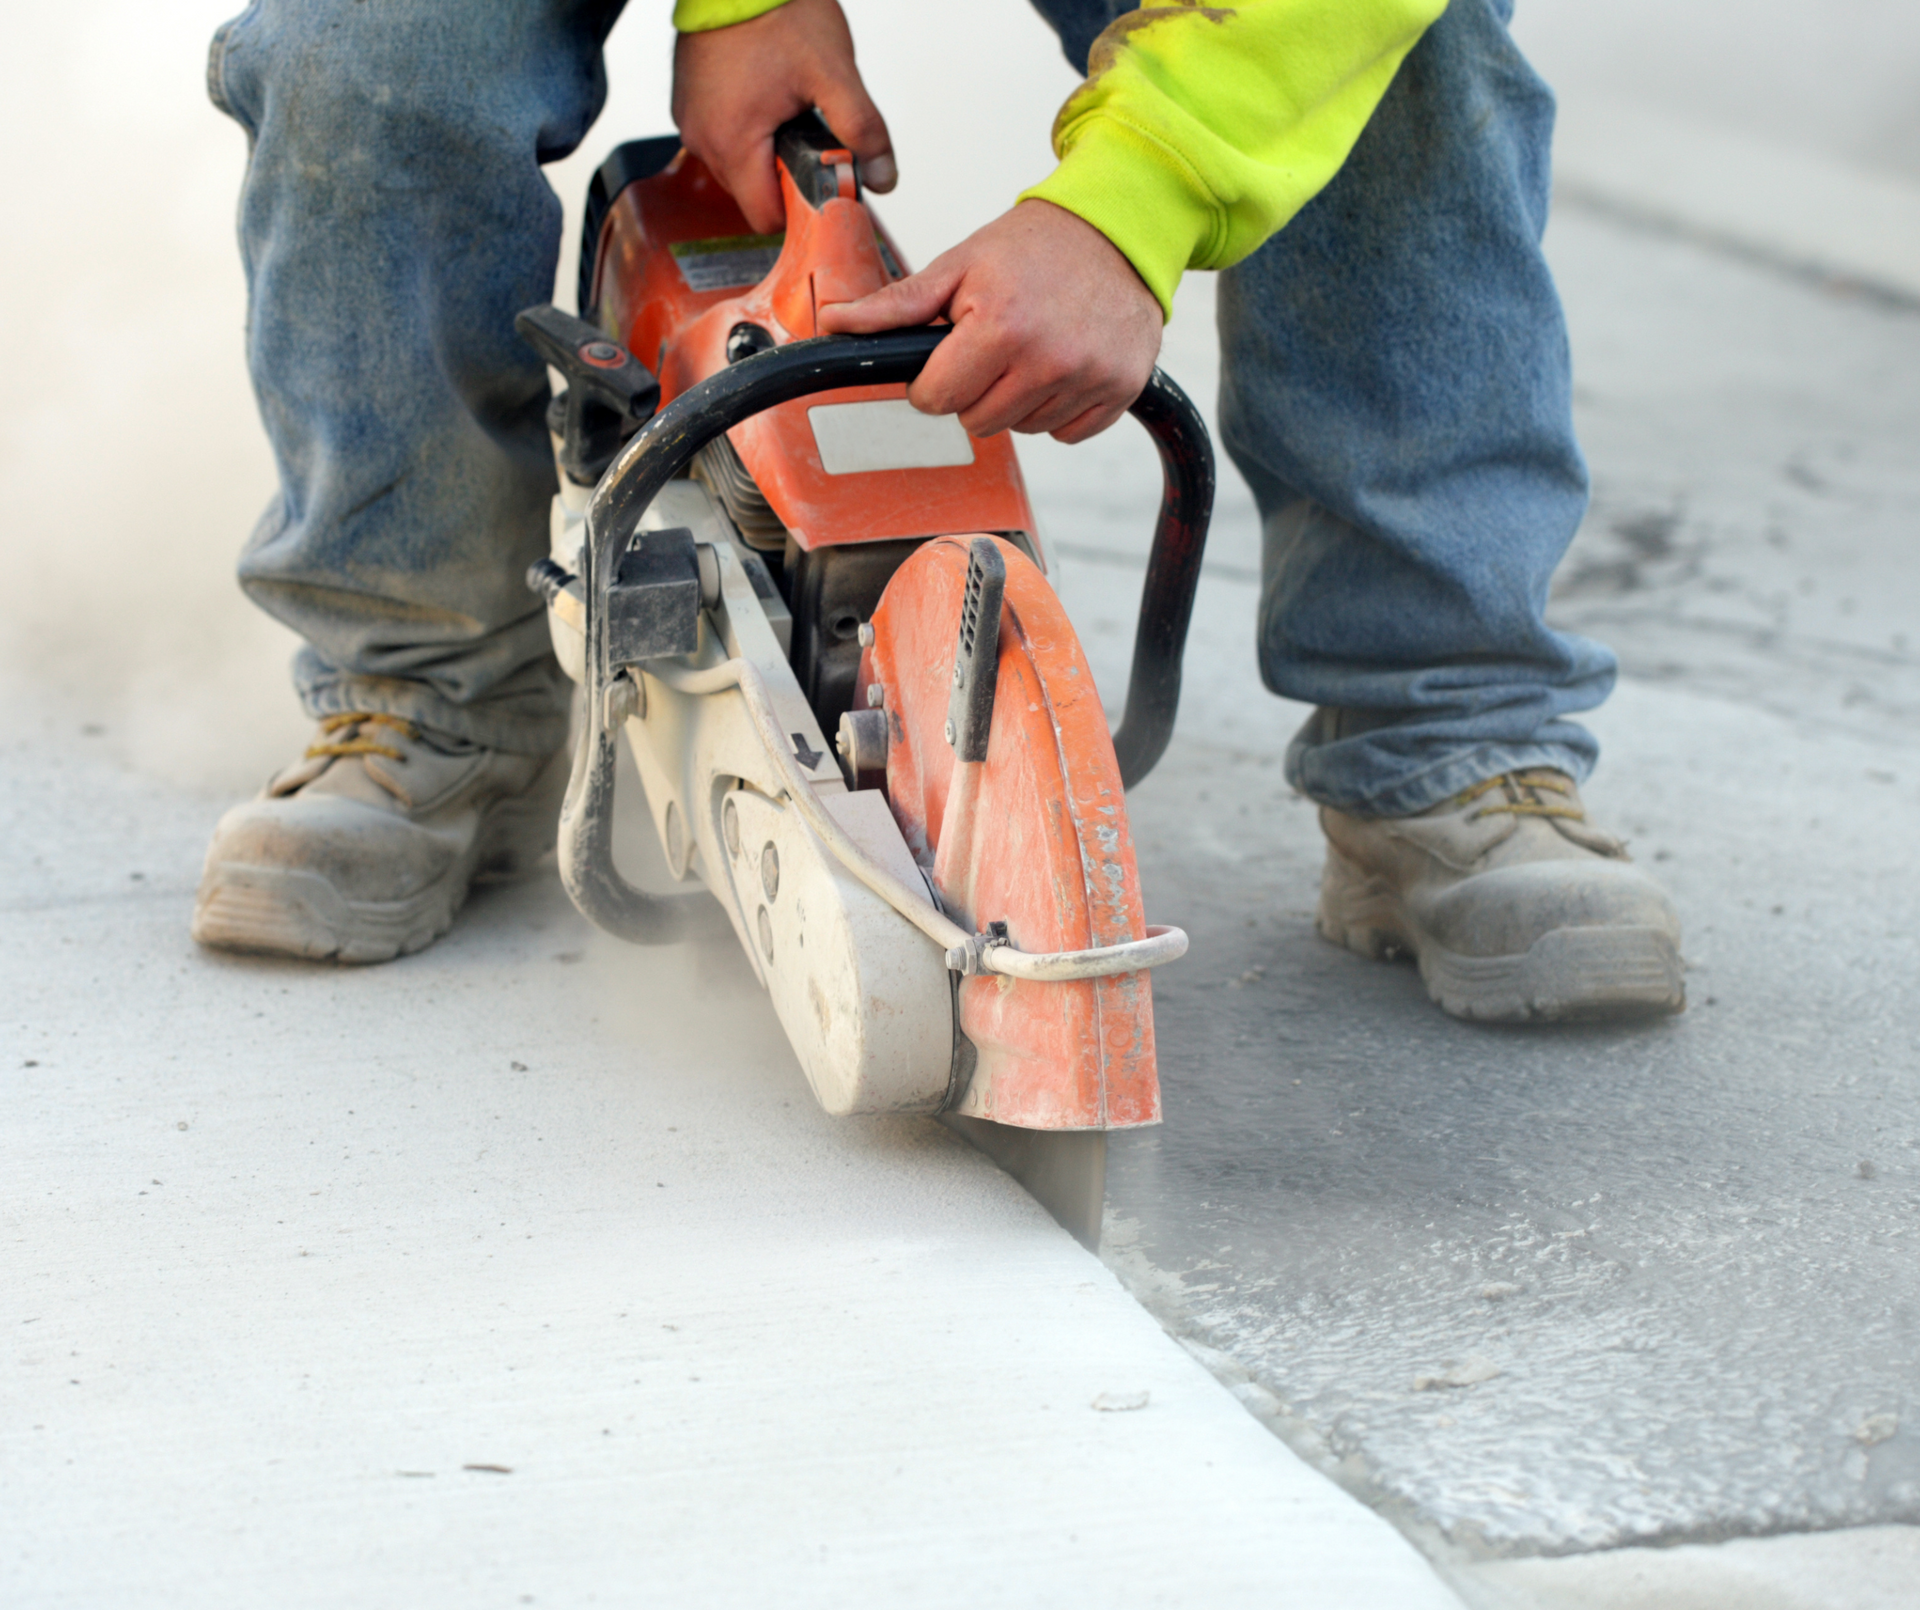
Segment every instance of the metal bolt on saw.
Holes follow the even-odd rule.
[[[757,236],[706,169],[671,137],[622,145],[593,180],[581,263],[580,320],[548,307],[521,314],[520,331],[567,382],[549,415],[560,479],[549,558],[531,568],[562,664],[584,692],[558,846],[562,880],[582,913],[633,943],[667,943],[687,932],[686,897],[650,895],[625,881],[610,856],[619,733],[624,731],[670,871],[717,897],[774,1006],[817,1100],[828,1113],[937,1113],[997,1159],[1090,1247],[1100,1236],[1106,1132],[1160,1121],[1149,969],[1185,953],[1183,932],[1145,923],[1123,791],[1152,768],[1169,739],[1213,490],[1212,452],[1196,410],[1158,371],[1132,410],[1155,442],[1166,474],[1121,726],[1111,734],[1086,660],[1057,596],[1012,445],[913,410],[904,393],[946,332],[934,327],[858,337],[817,337],[817,307],[858,297],[902,276],[901,255],[863,200],[851,155],[812,114],[787,125],[775,142],[788,223],[782,236]]]

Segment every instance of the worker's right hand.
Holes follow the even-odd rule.
[[[1162,306],[1124,255],[1097,228],[1050,202],[1029,198],[934,260],[927,268],[854,301],[821,306],[818,321],[821,334],[860,334],[925,325],[942,316],[954,326],[906,392],[913,407],[930,414],[956,414],[966,431],[979,438],[1007,429],[1078,443],[1104,430],[1124,414],[1151,379],[1163,334]]]
[[[785,4],[748,21],[713,30],[678,35],[671,110],[685,147],[701,160],[732,195],[753,229],[768,234],[784,228],[784,209],[773,153],[773,134],[784,122],[815,108],[855,156],[863,183],[876,193],[891,191],[898,177],[888,131],[857,70],[851,34],[837,0],[786,0]]]

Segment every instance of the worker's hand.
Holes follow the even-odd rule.
[[[881,194],[893,189],[897,174],[888,131],[857,70],[851,34],[837,0],[786,0],[785,4],[748,21],[713,30],[677,36],[671,109],[685,147],[701,160],[732,195],[754,230],[770,234],[784,228],[784,210],[773,154],[773,134],[785,121],[815,108],[855,156],[863,184]]]
[[[922,325],[944,315],[954,326],[907,393],[922,413],[957,414],[969,434],[983,437],[1005,429],[1050,434],[1066,444],[1086,440],[1115,422],[1146,387],[1158,354],[1164,324],[1160,305],[1124,255],[1090,224],[1051,203],[1032,199],[1019,204],[919,272],[856,301],[821,307],[818,322],[821,333],[865,333]]]

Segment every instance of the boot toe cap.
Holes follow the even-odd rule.
[[[1680,939],[1679,917],[1665,891],[1649,876],[1624,860],[1596,859],[1535,861],[1489,870],[1440,892],[1416,914],[1420,926],[1438,943],[1457,955],[1488,958],[1524,954],[1548,934],[1569,930],[1618,929],[1663,934],[1677,949]]]
[[[207,856],[206,877],[209,881],[244,868],[298,876],[324,884],[348,905],[409,901],[445,878],[458,858],[458,848],[406,818],[348,799],[308,795],[249,801],[226,813],[217,827]]]

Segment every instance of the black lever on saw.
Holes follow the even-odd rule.
[[[577,485],[592,486],[605,471],[635,428],[653,416],[661,394],[657,378],[602,330],[550,304],[524,309],[515,318],[516,333],[547,363],[564,375],[568,386],[549,406],[549,429],[561,438],[560,467]]]
[[[645,511],[706,443],[758,412],[807,395],[852,386],[905,383],[916,378],[949,327],[927,327],[868,335],[801,340],[744,357],[688,390],[644,424],[601,477],[588,506],[581,587],[586,609],[584,724],[561,817],[558,856],[562,881],[580,912],[618,937],[641,943],[668,942],[680,933],[675,905],[627,884],[613,864],[611,850],[619,710],[610,708],[609,691],[628,672],[611,651],[608,594]],[[1215,469],[1204,421],[1181,389],[1157,369],[1131,411],[1153,438],[1163,466],[1164,491],[1143,593],[1126,708],[1114,741],[1123,782],[1130,787],[1149,772],[1170,738],[1178,703],[1182,660],[1211,512]]]
[[[808,111],[782,125],[774,134],[775,157],[787,169],[801,195],[816,209],[842,195],[842,169],[847,171],[853,200],[861,199],[857,166],[845,142],[836,137],[817,112]]]

